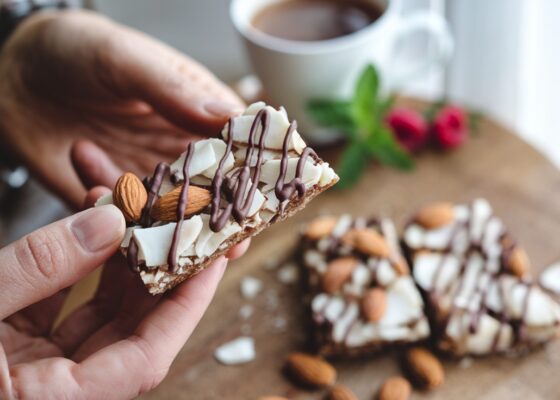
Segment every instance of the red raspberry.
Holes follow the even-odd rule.
[[[467,130],[466,117],[464,112],[461,108],[454,106],[445,106],[437,113],[432,127],[434,139],[439,146],[441,148],[445,150],[455,148],[463,144],[467,137]]]
[[[401,108],[395,108],[387,115],[387,123],[392,130],[398,142],[406,149],[410,152],[415,152],[422,148],[426,142],[428,137],[428,130],[427,125],[422,115],[418,112],[413,110]]]

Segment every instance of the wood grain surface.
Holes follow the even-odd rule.
[[[458,151],[447,153],[428,152],[418,157],[416,169],[410,173],[402,173],[375,165],[371,166],[358,185],[350,191],[331,190],[318,198],[297,216],[275,226],[255,238],[249,251],[242,259],[231,263],[214,300],[203,320],[176,360],[163,383],[154,391],[144,395],[141,399],[219,399],[250,400],[265,395],[281,395],[293,399],[322,399],[326,393],[299,390],[281,374],[284,357],[292,350],[306,350],[308,334],[301,294],[297,284],[287,285],[277,280],[277,272],[262,268],[267,262],[286,259],[296,244],[299,226],[321,213],[352,213],[358,215],[386,215],[394,218],[400,228],[407,217],[419,207],[434,200],[467,201],[479,196],[488,198],[512,232],[526,248],[533,262],[535,275],[546,266],[560,258],[560,247],[557,240],[560,230],[560,173],[540,154],[512,133],[487,118],[480,122],[479,134]],[[520,359],[494,357],[460,362],[445,360],[446,381],[442,388],[430,393],[413,392],[413,399],[560,399],[560,341]],[[339,381],[353,389],[360,399],[371,399],[384,379],[400,372],[395,350],[371,358],[334,363],[339,372]],[[239,366],[222,366],[212,357],[216,347],[249,331],[256,341],[257,356],[253,362]],[[264,288],[254,301],[243,300],[239,288],[241,278],[248,274],[264,281]],[[239,316],[239,310],[245,303],[254,306],[254,314],[246,321]]]

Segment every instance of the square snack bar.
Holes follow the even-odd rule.
[[[359,356],[376,351],[390,344],[415,342],[427,338],[430,332],[422,298],[409,272],[409,268],[401,253],[394,225],[390,219],[370,220],[345,215],[340,217],[321,217],[311,222],[304,231],[301,252],[301,262],[310,295],[310,307],[316,342],[320,353],[326,356]]]
[[[560,317],[560,306],[548,293],[531,279],[529,263],[526,253],[513,239],[500,219],[494,213],[488,202],[483,199],[478,199],[469,204],[454,205],[447,203],[437,203],[420,210],[406,227],[404,234],[404,244],[412,266],[414,279],[424,293],[435,339],[440,349],[457,356],[524,351],[546,342],[557,336]]]
[[[246,238],[253,236],[271,224],[292,215],[318,194],[338,182],[337,174],[305,144],[298,132],[295,121],[290,122],[284,108],[275,109],[260,102],[249,106],[243,114],[230,119],[222,131],[221,138],[203,140],[190,144],[186,152],[171,165],[160,163],[152,176],[141,181],[129,172],[119,179],[112,194],[100,199],[96,205],[113,203],[119,207],[127,219],[128,227],[120,249],[126,256],[131,268],[139,273],[150,294],[162,293],[202,270],[218,257]]]

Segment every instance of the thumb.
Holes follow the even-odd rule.
[[[221,129],[230,116],[240,113],[244,108],[244,104],[235,93],[203,66],[172,48],[139,32],[123,26],[115,25],[118,32],[119,40],[113,41],[107,50],[106,67],[117,89],[123,91],[125,95],[132,95],[145,101],[171,122],[194,133],[207,134],[214,134]]]
[[[23,308],[55,293],[61,289],[71,285],[100,265],[116,251],[124,234],[125,222],[121,212],[113,205],[90,209],[49,225],[30,234],[0,250],[0,320]]]

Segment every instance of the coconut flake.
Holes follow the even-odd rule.
[[[556,294],[560,294],[560,261],[550,266],[541,274],[540,278],[540,282],[543,287],[548,290]]]
[[[133,231],[132,236],[137,243],[139,248],[139,258],[145,260],[146,266],[151,267],[165,265],[167,264],[167,260],[171,245],[176,223],[171,223],[160,226],[147,228],[138,228]],[[194,216],[183,222],[177,248],[177,257],[183,253],[192,245],[202,229],[202,221],[200,216]]]
[[[277,159],[273,160],[270,160],[262,164],[260,179],[260,181],[266,184],[275,184],[279,177],[281,160]],[[309,158],[305,162],[302,177],[303,183],[308,187],[312,186],[318,183],[321,177],[322,171],[322,167],[319,165],[315,165]],[[300,159],[296,158],[290,158],[287,162],[287,167],[285,177],[285,182],[291,182],[295,177],[298,163]]]
[[[96,207],[100,207],[100,206],[113,204],[113,197],[112,193],[108,193],[108,194],[102,196],[95,202],[94,206]]]
[[[248,143],[250,130],[256,115],[261,109],[266,109],[269,114],[269,127],[268,133],[265,138],[264,147],[268,149],[279,150],[283,150],[284,139],[288,130],[290,123],[287,117],[283,112],[276,110],[262,102],[251,104],[242,115],[233,118],[233,136],[235,142]],[[296,129],[292,134],[288,146],[288,150],[294,150],[300,155],[306,145]],[[224,128],[222,132],[222,137],[227,141],[229,133],[229,122]],[[258,138],[260,134],[260,127],[257,136]]]

